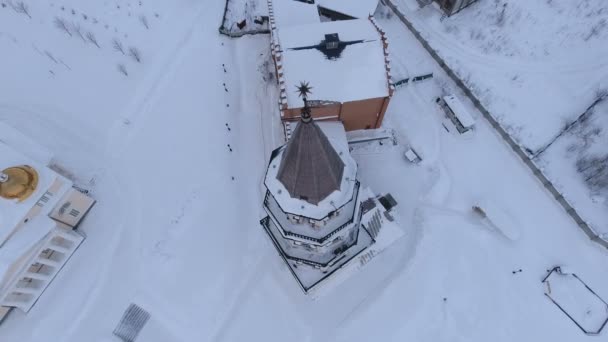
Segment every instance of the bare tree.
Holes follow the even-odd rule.
[[[86,44],[86,40],[85,38],[81,27],[80,24],[76,23],[73,23],[72,25],[72,29],[74,33],[76,33]]]
[[[89,31],[86,33],[86,37],[88,40],[89,41],[99,48],[100,48],[100,45],[99,45],[97,40],[93,32]]]
[[[18,13],[23,14],[27,16],[31,19],[32,18],[29,12],[29,8],[27,4],[26,5],[23,1],[19,1],[16,3],[12,3],[14,2],[10,1],[9,4],[14,11]]]
[[[605,19],[601,19],[596,25],[592,26],[590,32],[584,37],[584,41],[588,41],[592,38],[599,35],[605,28],[606,27],[608,23]]]
[[[608,88],[600,88],[596,89],[596,94],[595,92],[596,99],[601,101],[602,100],[607,97],[608,97]]]
[[[73,36],[71,31],[65,19],[57,17],[55,17],[54,23],[57,28],[62,31],[63,31],[71,37]]]
[[[114,39],[112,43],[113,44],[113,48],[114,50],[119,52],[125,55],[125,53],[123,45],[118,39]]]
[[[56,64],[58,64],[58,62],[54,56],[49,51],[45,50],[44,52],[46,56]]]
[[[136,62],[141,63],[141,54],[139,50],[135,47],[130,47],[129,50],[129,56],[131,56]]]
[[[501,12],[497,15],[496,25],[501,27],[504,26],[505,21],[506,17],[506,13],[507,5],[508,4],[504,3]]]
[[[576,164],[578,170],[583,176],[586,183],[592,192],[597,194],[608,190],[608,155],[603,156],[585,156],[579,159]]]
[[[143,26],[147,29],[149,29],[149,24],[146,16],[145,15],[141,15],[140,14],[139,19]]]
[[[128,73],[125,65],[123,64],[118,64],[117,66],[117,70],[121,73],[126,76],[128,76]]]

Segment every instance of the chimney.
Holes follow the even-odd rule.
[[[324,44],[325,42],[325,47],[327,50],[331,50],[336,49],[339,47],[339,41],[340,43],[339,37],[337,33],[332,33],[334,34],[326,34]]]

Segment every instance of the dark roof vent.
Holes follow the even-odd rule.
[[[394,198],[390,193],[387,193],[387,194],[377,199],[379,200],[379,201],[386,210],[388,211],[392,210],[396,205],[397,207],[397,202]]]
[[[337,33],[332,33],[334,34],[327,34],[326,33],[324,42],[325,44],[325,48],[328,50],[333,50],[338,48],[339,46],[340,41],[339,37]]]

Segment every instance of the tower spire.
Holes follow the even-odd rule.
[[[304,102],[304,106],[301,111],[301,121],[304,123],[308,123],[312,121],[311,109],[308,105],[308,103],[307,98],[308,94],[312,93],[312,88],[309,84],[308,82],[302,81],[298,87],[297,86],[297,91],[300,97],[302,97]]]
[[[304,101],[304,107],[301,112],[301,123],[297,125],[285,149],[277,175],[277,179],[284,185],[291,197],[303,200],[311,204],[316,205],[327,197],[333,192],[340,189],[345,166],[340,156],[336,151],[327,137],[312,118],[310,108],[307,101],[307,96],[312,89],[307,82],[301,82],[297,91]]]

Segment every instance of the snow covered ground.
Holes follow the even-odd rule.
[[[90,189],[99,203],[81,226],[88,238],[27,316],[14,311],[0,327],[0,341],[116,341],[111,332],[130,303],[136,303],[152,314],[140,337],[141,341],[373,341],[511,341],[518,340],[581,341],[587,337],[545,298],[541,281],[547,270],[557,264],[569,266],[602,296],[608,298],[608,252],[588,240],[468,102],[464,103],[478,121],[475,130],[464,136],[444,129],[450,125],[433,101],[443,91],[457,89],[435,64],[428,64],[436,78],[399,89],[391,102],[384,125],[395,130],[398,145],[361,144],[353,150],[362,183],[379,193],[391,192],[399,203],[395,214],[403,225],[404,237],[351,278],[315,302],[303,295],[257,221],[262,218],[263,176],[270,151],[282,143],[275,82],[268,77],[269,43],[266,34],[230,40],[216,31],[225,4],[221,1],[144,1],[141,8],[159,20],[146,31],[132,11],[132,18],[98,2],[55,1],[51,11],[44,2],[30,2],[32,19],[0,7],[0,50],[9,52],[9,62],[0,64],[0,74],[10,76],[11,83],[0,83],[0,120],[18,128],[56,154],[56,163],[77,176],[78,181]],[[58,31],[52,23],[61,6],[78,5],[118,26],[143,53],[142,64],[110,49],[113,34],[97,28],[101,49]],[[397,20],[380,20],[390,37],[393,60],[411,70],[430,58],[410,33]],[[470,209],[482,200],[497,204],[521,234],[513,241],[483,224]],[[73,69],[68,69],[40,55],[30,46],[43,43]],[[406,145],[414,147],[424,160],[416,166],[403,158]],[[131,72],[127,78],[115,68],[122,61]]]
[[[225,14],[222,25],[225,30],[232,33],[237,34],[244,32],[254,32],[260,30],[268,30],[268,22],[260,22],[261,16],[268,16],[268,5],[267,0],[226,0]]]
[[[601,0],[561,1],[529,1],[495,0],[479,1],[451,18],[444,18],[439,10],[432,5],[421,8],[415,0],[393,0],[401,10],[481,101],[494,117],[519,144],[533,156],[548,146],[597,99],[608,90],[608,63],[605,57],[608,53],[608,4]],[[608,233],[608,196],[585,184],[586,175],[571,171],[572,158],[561,152],[543,154],[541,159],[547,176],[594,229],[601,233]],[[596,120],[599,130],[608,129],[602,120]],[[572,139],[567,139],[563,144],[572,144]],[[380,10],[380,15],[386,15],[386,11]],[[608,150],[604,147],[602,153],[606,154]]]
[[[559,190],[568,196],[582,216],[595,223],[594,227],[608,238],[608,101],[603,101],[590,111],[588,115],[559,138],[537,157],[538,163],[543,166],[544,171],[550,179],[552,179]]]

